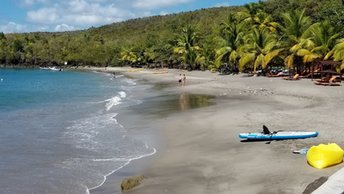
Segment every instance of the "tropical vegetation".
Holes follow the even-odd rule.
[[[276,65],[294,69],[298,71],[318,60],[334,60],[342,63],[338,70],[344,69],[344,6],[341,0],[269,0],[238,7],[224,7],[212,8],[163,16],[154,16],[146,18],[140,18],[81,31],[52,33],[44,32],[13,34],[0,33],[0,64],[17,66],[44,66],[51,65],[88,66],[119,66],[128,65],[135,66],[181,68],[191,70],[210,70],[215,71],[225,66],[241,71],[253,71],[262,70]]]

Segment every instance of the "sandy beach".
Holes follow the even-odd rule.
[[[120,72],[132,78],[145,81],[151,84],[162,84],[166,86],[160,89],[169,94],[175,94],[180,96],[180,112],[169,115],[163,119],[157,121],[162,128],[158,130],[164,135],[166,147],[153,156],[149,165],[142,173],[145,177],[143,184],[128,193],[150,193],[193,193],[197,194],[220,193],[302,193],[308,185],[320,177],[331,175],[343,167],[343,164],[320,170],[312,167],[308,164],[305,156],[291,153],[295,149],[307,148],[320,143],[336,143],[343,147],[344,141],[343,125],[340,117],[343,113],[344,106],[342,102],[344,94],[343,86],[337,87],[316,86],[309,78],[297,81],[287,81],[280,78],[248,77],[241,75],[220,76],[215,73],[195,71],[191,72],[176,70],[152,70],[121,68],[111,68],[103,69],[91,68],[97,70],[111,72]],[[265,142],[241,142],[237,135],[241,132],[258,132],[263,125],[267,125],[272,131],[282,130],[287,131],[317,131],[321,134],[316,138],[296,140]],[[213,105],[191,110],[192,104],[188,96],[192,94],[201,94],[215,96]],[[187,78],[185,86],[177,84],[179,73],[186,74]]]

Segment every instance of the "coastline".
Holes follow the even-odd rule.
[[[41,193],[45,191],[52,193],[86,193],[88,188],[94,188],[103,183],[104,175],[120,168],[128,162],[156,152],[150,141],[140,141],[139,135],[149,135],[154,133],[147,134],[143,131],[131,136],[125,127],[121,126],[122,122],[120,118],[126,108],[140,103],[140,97],[136,98],[133,92],[144,91],[150,86],[136,86],[135,81],[128,79],[123,76],[116,76],[115,80],[112,74],[73,71],[57,72],[34,69],[1,69],[3,81],[1,85],[4,92],[0,106],[4,108],[1,112],[4,134],[2,143],[4,150],[1,169],[8,178],[3,178],[2,185],[5,193],[21,193],[26,190],[33,193]],[[24,185],[37,184],[37,187],[28,187]],[[31,99],[22,103],[20,99]],[[13,173],[9,173],[10,169],[15,169]],[[30,167],[25,170],[22,166]],[[22,142],[28,145],[23,147]],[[27,134],[22,136],[17,134]]]
[[[143,184],[129,193],[263,193],[302,193],[309,183],[323,176],[328,176],[341,168],[343,164],[320,170],[315,169],[309,166],[304,156],[291,154],[293,150],[323,143],[336,143],[344,146],[343,137],[340,132],[341,122],[332,115],[341,115],[343,106],[340,101],[344,93],[343,87],[321,87],[315,85],[309,80],[302,80],[293,82],[275,78],[255,77],[245,78],[239,75],[233,76],[220,76],[207,72],[188,72],[176,70],[163,70],[169,73],[152,70],[133,70],[129,68],[91,68],[87,70],[114,72],[121,72],[127,76],[154,84],[169,84],[173,86],[164,88],[163,92],[176,94],[189,93],[212,95],[216,96],[216,105],[169,115],[163,122],[165,127],[161,129],[167,141],[165,150],[157,155],[143,172],[146,177]],[[237,136],[239,132],[255,132],[264,124],[274,130],[282,130],[319,131],[321,136],[311,139],[273,142],[269,144],[262,142],[241,143]],[[187,74],[187,83],[184,88],[175,83],[180,72]],[[124,168],[130,168],[130,164]]]

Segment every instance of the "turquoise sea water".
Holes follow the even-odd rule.
[[[155,153],[155,149],[143,141],[134,138],[128,135],[126,128],[116,119],[119,114],[128,107],[142,103],[133,94],[138,88],[135,82],[120,76],[91,72],[37,70],[29,69],[22,70],[6,69],[0,69],[0,171],[1,177],[0,183],[1,193],[7,194],[26,193],[88,193],[90,189],[100,186],[104,181],[106,176],[126,165],[132,160]]]

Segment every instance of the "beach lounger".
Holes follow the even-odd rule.
[[[287,80],[299,80],[300,78],[299,74],[295,74],[294,77],[290,78],[291,77],[285,77],[282,79]]]
[[[332,76],[332,78],[327,81],[322,80],[324,81],[319,80],[321,81],[319,81],[317,80],[313,82],[317,85],[328,86],[341,86],[341,85],[340,83],[336,83],[337,76],[336,78],[336,76]]]
[[[313,73],[309,73],[307,74],[299,77],[302,78],[311,78],[312,74]]]
[[[340,83],[330,82],[324,82],[314,81],[314,84],[318,85],[327,86],[341,86],[341,84]]]
[[[275,75],[276,74],[266,74],[266,77],[274,78],[279,77],[286,77],[289,75],[282,72],[279,73]]]

